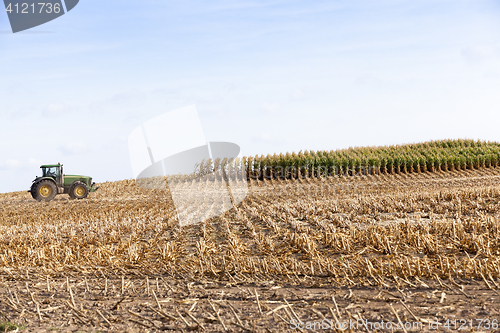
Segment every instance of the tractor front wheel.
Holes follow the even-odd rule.
[[[76,181],[71,187],[69,191],[69,195],[71,199],[83,199],[87,197],[89,193],[89,190],[86,184],[80,181]]]
[[[44,201],[47,202],[53,200],[57,193],[57,188],[55,183],[49,180],[43,180],[33,186],[31,190],[32,197],[36,200],[40,202],[40,201]]]

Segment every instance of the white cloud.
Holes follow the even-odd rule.
[[[70,155],[74,154],[83,153],[87,151],[87,146],[84,144],[80,142],[70,142],[59,147],[59,150],[65,155]]]
[[[28,161],[28,165],[33,166],[40,166],[41,164],[41,160],[40,160],[33,158],[29,158]]]
[[[371,85],[375,84],[375,85],[383,83],[382,82],[382,81],[379,77],[372,73],[365,73],[361,75],[360,75],[355,78],[355,84],[358,85]]]
[[[9,170],[20,168],[21,162],[15,159],[9,159],[3,162],[0,162],[0,169]]]
[[[495,52],[491,47],[487,46],[472,46],[461,49],[461,55],[466,63],[470,66],[481,64],[487,60],[495,56]]]
[[[212,95],[207,95],[199,97],[197,101],[197,104],[210,103],[219,103],[223,102],[224,98],[219,95],[214,94]]]
[[[322,89],[317,86],[311,85],[307,85],[309,86],[303,86],[293,89],[289,96],[289,101],[292,102],[302,101],[309,100],[315,97],[319,94],[324,93],[323,89]]]
[[[207,106],[209,107],[201,108],[200,106],[200,110],[203,110],[203,112],[200,112],[200,114],[212,116],[215,116],[222,117],[226,115],[226,113],[223,107],[217,106]]]
[[[41,113],[45,116],[49,116],[53,117],[61,115],[67,113],[71,111],[71,108],[64,104],[60,103],[50,103]]]
[[[31,169],[34,167],[39,167],[41,164],[41,160],[39,160],[34,158],[30,158],[28,159],[23,161],[16,159],[7,159],[6,161],[0,162],[0,169],[6,170],[10,170]]]
[[[492,44],[490,45],[472,46],[461,49],[461,55],[463,59],[468,66],[475,71],[482,73],[484,78],[491,79],[496,79],[500,78],[500,46]]]
[[[304,97],[304,90],[300,88],[296,88],[298,89],[294,89],[290,95],[290,99],[292,100],[296,100],[300,99]]]
[[[281,106],[279,103],[264,103],[262,106],[262,107],[266,112],[273,113],[279,110]]]
[[[267,133],[264,133],[257,136],[252,137],[252,142],[256,143],[273,144],[279,144],[283,143],[283,141],[275,136]]]

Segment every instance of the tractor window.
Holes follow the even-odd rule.
[[[56,167],[53,167],[49,168],[43,168],[43,177],[50,177],[57,178],[58,174],[58,168]]]

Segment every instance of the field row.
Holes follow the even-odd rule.
[[[351,148],[333,151],[307,151],[296,153],[277,154],[231,159],[202,161],[197,167],[193,177],[198,176],[216,175],[220,178],[228,177],[251,179],[295,179],[307,177],[345,176],[362,175],[396,174],[461,170],[495,167],[500,164],[500,143],[494,142],[467,140],[443,140],[422,143],[391,146]],[[225,169],[225,174],[220,171]]]
[[[464,325],[461,321],[453,323],[453,313],[462,313],[468,322],[473,320],[473,329],[481,330],[498,328],[498,311],[493,310],[500,300],[497,290],[491,290],[485,282],[472,285],[450,284],[433,280],[399,281],[390,288],[379,289],[371,287],[370,281],[360,279],[356,285],[342,286],[326,279],[310,281],[306,278],[298,284],[291,282],[286,285],[272,280],[264,281],[249,280],[245,283],[223,283],[206,279],[176,279],[169,276],[157,277],[113,278],[104,276],[68,277],[59,279],[29,274],[12,282],[1,278],[0,287],[0,325],[8,321],[10,330],[21,328],[24,332],[83,331],[117,332],[185,331],[232,332],[296,332],[300,321],[302,329],[319,331],[352,322],[354,331],[368,330],[373,331],[383,323],[388,330],[403,325],[409,331],[433,331],[428,324],[438,322],[434,329]]]
[[[36,203],[24,194],[3,196],[0,211],[0,264],[4,272],[14,277],[28,267],[59,276],[66,273],[85,274],[100,271],[113,275],[147,273],[155,276],[173,271],[190,276],[242,280],[252,275],[277,279],[292,276],[332,277],[346,280],[367,277],[382,285],[386,280],[418,278],[472,278],[485,280],[494,285],[499,277],[500,230],[498,216],[500,197],[500,189],[497,185],[500,169],[493,168],[476,171],[461,171],[409,176],[403,175],[353,177],[351,182],[341,179],[316,179],[250,182],[250,196],[235,209],[196,225],[179,227],[175,207],[165,191],[139,189],[131,181],[103,184],[103,190],[85,201],[70,201],[63,197],[49,203]],[[200,206],[202,210],[213,209],[212,206]]]
[[[101,189],[86,200],[76,201],[61,195],[49,203],[37,203],[25,192],[0,194],[0,294],[0,319],[29,326],[28,331],[57,328],[72,331],[80,327],[92,327],[112,331],[123,331],[128,327],[147,330],[198,330],[283,331],[291,326],[293,320],[346,319],[353,318],[396,323],[400,320],[427,323],[431,320],[447,321],[447,313],[470,319],[497,318],[496,305],[500,300],[500,167],[401,174],[359,175],[347,177],[302,177],[298,179],[249,180],[249,195],[243,202],[221,215],[193,225],[180,226],[177,212],[191,205],[209,215],[226,206],[213,195],[209,201],[199,195],[186,199],[183,207],[175,207],[168,190],[150,190],[138,187],[133,180],[100,184]],[[198,193],[207,188],[217,189],[216,180],[180,184],[182,191]]]

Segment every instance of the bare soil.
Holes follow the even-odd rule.
[[[180,281],[169,278],[151,279],[125,279],[122,293],[122,279],[91,279],[69,278],[70,292],[65,280],[49,280],[50,292],[47,288],[47,281],[32,278],[28,281],[4,281],[1,290],[2,298],[0,304],[1,315],[9,321],[26,327],[24,332],[143,332],[166,331],[183,332],[191,331],[230,332],[288,332],[297,331],[298,320],[315,325],[309,330],[304,325],[302,331],[332,331],[330,325],[349,323],[347,331],[392,331],[386,327],[390,322],[396,332],[400,320],[410,332],[434,332],[437,324],[440,331],[444,331],[447,322],[451,331],[458,331],[460,327],[466,331],[485,331],[498,332],[494,321],[500,318],[500,298],[497,290],[489,288],[483,281],[469,280],[456,280],[452,283],[443,281],[441,285],[434,280],[422,281],[417,284],[409,281],[399,281],[387,287],[359,283],[351,286],[339,286],[334,280],[299,277],[295,283],[281,283],[272,281],[240,283],[226,283],[203,281]],[[360,319],[367,322],[368,329],[361,323]],[[384,321],[385,329],[377,329]],[[398,313],[399,319],[395,316],[393,309]]]

